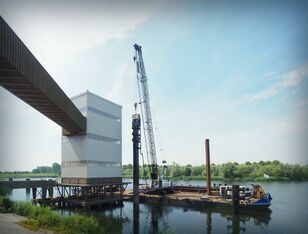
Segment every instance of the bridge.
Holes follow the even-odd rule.
[[[54,180],[17,180],[15,181],[0,181],[0,188],[18,189],[25,188],[29,188],[46,187],[54,187],[58,185],[58,183]]]
[[[64,129],[63,133],[66,135],[71,135],[83,133],[86,131],[86,119],[67,96],[24,44],[4,20],[0,15],[0,85],[7,90],[40,112],[59,125]]]

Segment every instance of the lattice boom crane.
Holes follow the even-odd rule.
[[[148,87],[146,74],[142,55],[141,46],[135,44],[134,46],[136,54],[134,58],[136,65],[137,74],[137,78],[139,97],[141,107],[142,125],[143,123],[144,134],[146,149],[148,160],[150,163],[149,167],[152,181],[153,182],[158,180],[158,168],[157,161],[155,144],[153,128],[151,112]]]

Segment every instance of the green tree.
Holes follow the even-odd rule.
[[[261,162],[260,160],[258,164],[263,166],[264,164],[265,166],[265,162],[261,160]]]
[[[187,165],[185,168],[184,173],[185,176],[191,176],[192,170],[191,168],[193,167],[191,165]]]
[[[192,169],[192,175],[195,176],[201,176],[202,175],[202,171],[203,167],[201,166],[194,166]]]
[[[219,165],[212,164],[211,167],[211,175],[215,176],[219,176],[220,174],[220,169]]]
[[[180,166],[176,164],[176,166],[175,164],[172,168],[172,177],[180,177],[182,175],[181,168]]]
[[[222,169],[223,173],[225,178],[235,178],[235,173],[236,167],[233,163],[229,162],[225,164],[223,164]]]
[[[53,172],[59,175],[61,174],[61,165],[60,164],[55,162],[55,163],[52,164],[52,166]]]

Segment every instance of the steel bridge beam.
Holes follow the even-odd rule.
[[[86,119],[71,101],[63,91],[18,37],[0,15],[0,85],[7,90],[61,126],[66,134],[78,134],[86,131]]]

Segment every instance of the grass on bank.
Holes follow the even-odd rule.
[[[105,230],[101,227],[99,223],[95,218],[77,214],[76,215],[64,216],[55,212],[51,208],[47,207],[34,206],[29,202],[19,202],[11,201],[7,198],[2,196],[0,199],[0,212],[5,212],[14,213],[18,215],[23,216],[29,219],[20,223],[25,227],[31,230],[35,231],[41,229],[47,229],[53,231],[57,233],[73,234],[84,233],[93,233],[97,234],[101,233],[105,233]]]

